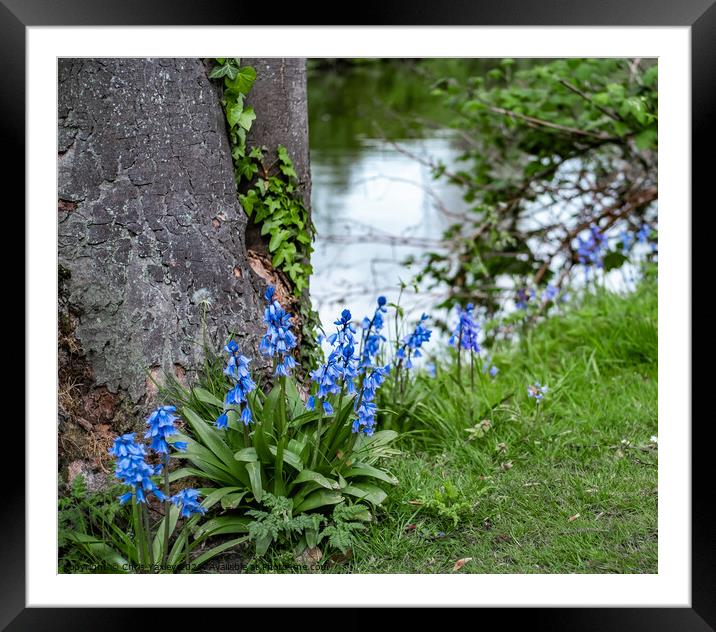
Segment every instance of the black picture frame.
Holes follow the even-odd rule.
[[[706,211],[711,187],[716,105],[716,0],[541,0],[513,0],[435,3],[413,0],[374,3],[370,0],[356,5],[355,23],[372,25],[593,26],[691,26],[692,67],[692,206]],[[3,169],[6,183],[20,183],[25,181],[25,28],[29,26],[208,25],[265,25],[264,19],[277,15],[254,3],[183,0],[93,0],[0,0],[0,58],[4,67],[0,97],[2,104],[1,130],[6,156],[12,156]],[[703,631],[716,629],[716,540],[709,514],[713,475],[710,467],[712,423],[710,414],[692,423],[692,608],[559,608],[484,609],[475,619],[478,626],[493,624],[508,629],[522,621],[532,629],[567,630],[658,630]],[[12,466],[17,484],[4,487],[2,494],[3,520],[0,524],[0,627],[9,630],[96,630],[131,625],[138,611],[128,608],[25,608],[25,493],[19,477],[24,470],[21,462]],[[297,3],[281,9],[283,25],[330,25],[335,17],[330,5]],[[24,446],[24,428],[16,421],[5,424],[3,445]],[[183,626],[192,625],[199,617],[206,624],[206,614],[183,609],[180,613]],[[153,625],[164,614],[157,610],[142,610],[142,625]],[[253,626],[262,614],[244,612],[237,624]],[[19,198],[14,208],[25,208],[24,188],[15,184],[10,187]],[[702,379],[694,368],[693,382]],[[687,215],[689,209],[669,210]],[[692,238],[693,251],[699,250]],[[685,418],[677,423],[691,423]]]

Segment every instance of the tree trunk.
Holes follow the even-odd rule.
[[[246,99],[246,104],[254,108],[256,117],[247,136],[247,148],[263,147],[265,151],[263,162],[265,167],[276,171],[277,146],[282,145],[286,148],[297,175],[297,192],[310,216],[311,206],[311,177],[310,170],[306,58],[241,58],[241,65],[253,67],[257,73],[255,82]],[[260,235],[261,226],[250,222],[246,231],[246,243],[251,267],[263,280],[276,286],[279,299],[294,315],[294,323],[300,349],[298,376],[301,381],[307,379],[308,371],[315,366],[316,357],[320,352],[316,345],[312,328],[318,321],[318,316],[312,309],[308,285],[298,298],[295,294],[289,278],[271,265],[272,258],[268,250],[268,237]]]
[[[276,148],[280,144],[285,146],[293,162],[298,177],[300,193],[305,207],[310,210],[311,187],[309,149],[306,64],[306,58],[243,58],[241,64],[251,66],[257,71],[257,78],[246,100],[247,105],[253,106],[257,116],[247,137],[247,146],[264,146],[268,149],[267,162],[272,162],[276,157]]]
[[[64,59],[59,61],[58,145],[59,361],[59,410],[60,464],[78,468],[89,462],[90,469],[106,469],[105,454],[115,434],[143,428],[143,416],[156,401],[154,382],[167,370],[184,380],[202,364],[205,339],[217,350],[231,330],[238,337],[243,353],[255,357],[261,331],[262,295],[265,285],[249,265],[245,244],[246,216],[237,201],[235,181],[219,87],[208,79],[204,62],[196,59]],[[257,130],[272,139],[273,127],[285,121],[273,118],[268,95],[266,105],[258,110]],[[307,126],[280,137],[287,146],[296,140],[295,155],[304,175],[308,173],[307,142],[303,154],[297,148]],[[281,81],[278,99],[293,98],[281,66],[276,71]],[[256,97],[272,93],[267,75],[258,80]]]
[[[240,64],[253,67],[258,75],[245,103],[255,109],[256,118],[247,137],[247,148],[262,147],[266,149],[264,164],[271,165],[276,160],[278,144],[285,146],[298,176],[298,192],[306,209],[310,212],[311,190],[308,126],[306,58],[242,58]],[[292,297],[290,283],[286,277],[273,269],[267,245],[267,239],[260,234],[261,227],[251,222],[246,231],[246,242],[253,268],[262,278],[278,286],[281,300],[296,312],[299,303]],[[307,289],[302,298],[308,300]]]

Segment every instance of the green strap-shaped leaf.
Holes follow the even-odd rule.
[[[343,472],[344,476],[349,477],[363,476],[381,480],[392,485],[396,485],[398,481],[394,476],[382,470],[370,465],[362,463],[355,463],[347,471]]]
[[[259,459],[256,449],[252,447],[248,447],[241,450],[235,453],[235,459],[242,462],[249,462],[258,461]]]
[[[244,464],[248,473],[252,492],[257,502],[261,502],[263,495],[263,491],[261,472],[261,464],[258,462],[248,462]]]
[[[201,401],[208,404],[222,408],[223,404],[222,400],[217,397],[211,393],[207,390],[200,387],[196,387],[192,389],[193,394]]]
[[[364,482],[358,483],[350,484],[341,489],[342,493],[354,496],[364,500],[366,500],[375,505],[379,505],[387,498],[387,494],[379,487],[370,483]]]
[[[285,448],[284,447],[283,456],[283,461],[298,470],[299,472],[303,470],[304,465],[299,455]],[[269,450],[274,457],[277,455],[277,447],[270,444]]]
[[[314,482],[327,489],[335,490],[339,489],[339,485],[337,481],[328,479],[327,477],[317,472],[306,469],[303,469],[294,480],[293,482],[297,484],[305,482]]]
[[[206,447],[221,461],[228,471],[238,478],[240,465],[235,459],[232,450],[226,445],[221,437],[220,431],[210,425],[202,419],[190,408],[183,407],[183,418],[187,421]]]
[[[236,492],[225,495],[221,500],[221,505],[223,509],[227,510],[236,509],[248,492],[245,490],[241,492]]]
[[[207,521],[199,526],[195,533],[195,537],[196,541],[202,541],[210,537],[217,535],[231,533],[247,533],[248,529],[249,519],[245,517],[231,516],[222,516]]]
[[[153,541],[153,555],[155,560],[161,560],[163,551],[165,528],[167,517],[169,520],[169,532],[170,538],[174,531],[179,517],[180,510],[178,506],[171,504],[169,508],[169,515],[162,518]]]
[[[109,545],[93,536],[76,532],[67,533],[68,538],[84,548],[89,554],[95,557],[118,567],[117,570],[121,572],[123,566],[128,564],[127,560]]]
[[[242,537],[230,540],[229,541],[216,546],[210,549],[192,561],[192,565],[196,568],[200,567],[214,557],[242,543],[247,541],[249,536],[242,536]]]
[[[226,468],[216,466],[212,461],[208,461],[197,455],[194,451],[187,450],[187,452],[181,454],[173,455],[176,459],[187,459],[196,467],[191,469],[194,471],[192,475],[208,479],[222,486],[229,485],[237,482],[237,477],[228,472]],[[172,479],[170,473],[170,481],[177,479]]]
[[[200,489],[200,492],[206,496],[201,502],[201,505],[206,509],[210,508],[215,504],[220,501],[226,496],[234,493],[244,491],[244,488],[235,486],[229,486],[216,489],[211,489],[211,491],[207,491],[206,489]]]
[[[345,498],[339,493],[323,489],[321,489],[310,494],[300,503],[294,507],[294,513],[296,514],[313,510],[320,507],[337,504]]]

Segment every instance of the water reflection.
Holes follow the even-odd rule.
[[[342,68],[338,72],[320,72],[309,79],[313,219],[318,232],[313,257],[314,274],[311,280],[311,295],[324,327],[332,328],[332,322],[343,307],[347,305],[358,319],[372,311],[376,296],[383,293],[391,300],[396,300],[400,281],[408,282],[415,272],[403,264],[406,257],[442,248],[439,238],[445,228],[465,207],[459,188],[433,179],[427,162],[439,160],[453,166],[461,151],[458,143],[439,118],[446,115],[428,97],[429,83],[422,77],[391,63],[369,64]],[[409,314],[418,316],[436,303],[436,295],[423,291],[419,295],[407,291],[402,302]],[[466,60],[463,74],[482,60]],[[397,144],[386,139],[400,139]]]

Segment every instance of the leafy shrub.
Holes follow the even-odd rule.
[[[249,533],[261,551],[282,533],[267,516],[258,520],[268,531],[249,530],[250,521],[245,511],[261,511],[255,507],[268,501],[270,509],[287,515],[289,504],[272,498],[290,499],[290,519],[285,526],[292,533],[294,525],[305,527],[301,514],[325,513],[333,506],[351,500],[374,506],[382,505],[387,496],[384,486],[397,484],[396,479],[381,466],[381,460],[396,453],[390,445],[398,433],[390,430],[374,431],[375,406],[372,402],[386,369],[374,366],[375,353],[356,349],[350,314],[346,309],[338,323],[339,330],[332,339],[334,348],[325,364],[312,372],[314,388],[306,403],[300,395],[295,379],[289,375],[295,364],[290,353],[296,342],[290,330],[290,317],[273,298],[273,289],[269,287],[265,319],[268,328],[260,347],[261,352],[273,358],[276,383],[267,394],[256,387],[248,372],[248,359],[240,355],[237,344],[230,340],[225,349],[229,357],[223,372],[217,362],[208,361],[196,387],[184,388],[175,380],[170,380],[164,396],[180,404],[182,416],[186,422],[186,435],[179,438],[187,444],[186,451],[172,455],[189,463],[171,473],[171,481],[192,477],[211,482],[202,492],[218,499],[227,514],[208,521],[199,531],[206,536],[222,533]],[[374,317],[372,326],[363,335],[364,341],[369,340],[377,325]],[[384,299],[377,311],[382,314]]]

